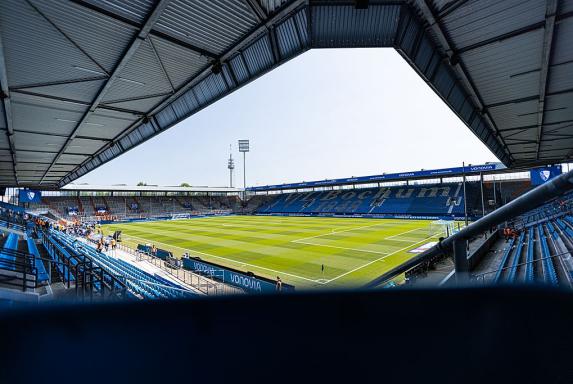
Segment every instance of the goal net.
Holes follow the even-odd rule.
[[[455,233],[458,232],[461,226],[453,220],[437,220],[431,222],[429,226],[429,236],[441,236],[446,237],[450,236]]]

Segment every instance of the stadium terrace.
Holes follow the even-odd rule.
[[[573,171],[569,170],[573,151],[573,0],[1,0],[0,5],[0,323],[0,383],[59,382],[237,382],[477,382],[573,382],[568,351],[573,342]],[[245,167],[250,141],[239,137],[244,188],[232,187],[236,160],[228,156],[229,187],[96,185],[76,184],[79,179],[310,50],[333,48],[393,49],[460,121],[499,162],[465,166],[464,159],[451,159],[452,167],[248,187]],[[431,118],[426,116],[417,129],[432,132]],[[446,136],[437,151],[444,152],[450,144]],[[361,101],[348,98],[348,110]],[[352,70],[366,72],[358,60]]]

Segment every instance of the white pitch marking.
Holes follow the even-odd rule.
[[[330,232],[312,236],[307,237],[299,239],[293,240],[290,242],[299,242],[310,239],[335,234],[366,228],[382,225],[389,225],[386,223],[378,223],[376,224],[363,226],[359,227],[355,227],[347,229],[336,231],[334,230]]]
[[[340,275],[327,281],[325,284],[327,284],[342,277],[359,270],[368,266],[378,261],[382,260],[395,254],[408,249],[433,237],[438,236],[436,235],[432,235],[418,242],[409,245],[403,248],[374,260],[371,261],[359,267],[355,268]]]
[[[423,229],[425,228],[417,228],[407,231],[391,236],[384,238],[387,239],[392,239],[399,236],[404,235],[404,234],[416,231]]]
[[[206,256],[220,259],[235,263],[235,264],[244,265],[269,271],[280,274],[285,275],[315,283],[319,283],[319,281],[288,273],[260,266],[242,262],[235,260],[202,252],[190,249],[188,249],[168,244],[157,241],[152,241],[148,239],[143,238],[131,235],[123,235],[126,237],[138,239],[153,243],[161,244],[170,247],[192,252]]]
[[[385,255],[389,253],[385,252],[381,252],[379,251],[368,250],[356,248],[351,248],[338,246],[319,244],[314,243],[299,241],[293,241],[299,244],[302,244],[316,246],[334,248],[347,250],[351,250],[355,251],[372,253],[379,254],[383,254]]]

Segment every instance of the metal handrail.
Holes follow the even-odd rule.
[[[441,240],[438,244],[378,277],[366,284],[363,288],[374,288],[379,286],[425,261],[429,260],[433,257],[452,252],[453,248],[455,242],[465,242],[473,237],[478,236],[502,223],[506,222],[543,204],[556,197],[560,196],[569,191],[573,190],[573,170],[572,170],[544,183],[500,208],[494,211],[469,225],[451,236]]]

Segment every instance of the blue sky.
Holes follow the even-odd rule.
[[[231,143],[236,163],[235,176],[242,187],[242,160],[237,151],[237,139],[251,139],[251,152],[247,154],[247,185],[258,185],[303,181],[455,166],[464,162],[474,164],[497,160],[393,49],[333,49],[329,50],[311,50],[212,105],[163,133],[76,181],[76,183],[103,184],[135,184],[139,181],[161,185],[177,185],[184,181],[197,186],[227,186],[229,177],[226,165]]]

